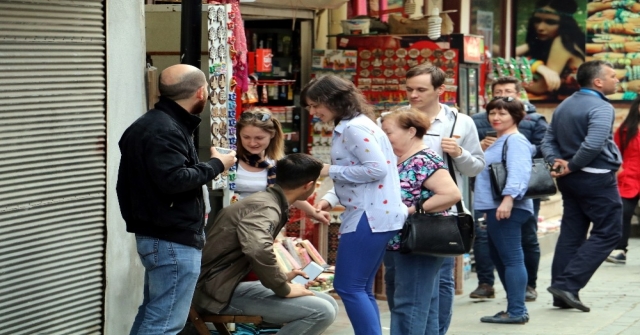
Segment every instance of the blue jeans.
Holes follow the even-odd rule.
[[[239,282],[234,291],[229,304],[220,314],[245,315],[261,315],[265,322],[284,325],[279,332],[283,334],[313,335],[322,334],[334,321],[338,311],[338,305],[332,297],[324,293],[314,292],[314,296],[305,296],[293,298],[285,298],[276,296],[272,290],[265,287],[259,281]]]
[[[137,251],[142,263],[145,268],[143,301],[139,308],[129,335],[143,335],[176,334],[182,330],[186,322],[193,294],[200,270],[201,260],[201,250],[189,246],[141,235],[136,235]]]
[[[376,274],[380,267],[386,250],[387,243],[398,231],[393,231],[376,233],[372,232],[367,219],[364,213],[355,231],[341,235],[338,247],[335,272],[334,287],[343,302],[348,316],[354,329],[356,335],[381,335],[381,328],[379,310],[372,290]]]
[[[615,173],[594,174],[581,171],[575,171],[557,180],[558,187],[562,195],[564,207],[559,238],[557,242],[552,265],[552,287],[576,294],[587,284],[591,277],[606,258],[617,245],[622,235],[622,204],[617,185]],[[592,227],[589,233],[590,222]]]
[[[439,334],[442,335],[446,334],[450,325],[452,315],[453,301],[455,293],[454,271],[455,257],[445,257],[439,272],[439,278],[436,284],[437,285],[433,295],[429,314],[438,315],[438,322]]]
[[[444,258],[424,255],[402,254],[396,251],[387,251],[384,258],[386,290],[387,299],[391,313],[391,335],[435,335],[439,334],[437,314],[429,314],[433,291],[437,292],[439,274],[439,270]]]
[[[513,208],[509,219],[505,219],[498,221],[496,218],[496,209],[488,210],[486,218],[490,252],[491,257],[495,265],[502,283],[507,293],[507,299],[508,303],[507,312],[512,317],[519,317],[524,315],[527,311],[525,304],[525,294],[527,283],[527,272],[525,267],[521,239],[522,226],[531,215],[531,213],[525,210],[517,208]]]
[[[540,199],[533,199],[534,210],[534,214],[528,218],[526,222],[522,226],[522,244],[524,256],[525,267],[527,271],[527,285],[536,288],[537,276],[540,258],[540,250],[537,232],[538,217],[540,206]],[[478,279],[478,284],[486,283],[493,287],[495,279],[493,272],[495,268],[490,256],[489,251],[487,232],[486,227],[482,228],[477,223],[477,219],[482,217],[485,212],[475,211],[474,216],[476,219],[476,237],[474,241],[473,250],[475,262],[475,267]]]

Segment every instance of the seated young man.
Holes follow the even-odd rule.
[[[327,294],[309,291],[305,286],[290,282],[297,274],[307,275],[298,269],[284,274],[277,264],[273,249],[274,238],[287,222],[289,205],[298,200],[305,200],[315,191],[315,184],[323,165],[320,161],[306,154],[292,154],[278,161],[275,185],[262,192],[255,193],[221,210],[208,232],[202,255],[201,272],[192,302],[198,310],[216,314],[247,315],[260,315],[266,323],[284,324],[279,334],[320,334],[334,322],[338,308],[334,299]]]

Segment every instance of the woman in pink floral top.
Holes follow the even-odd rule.
[[[400,180],[402,201],[409,207],[409,213],[414,213],[417,206],[422,206],[423,211],[437,215],[448,215],[447,210],[461,199],[460,191],[451,177],[443,160],[437,153],[426,147],[422,139],[430,125],[428,116],[415,109],[393,111],[382,118],[382,128],[389,138],[399,162],[397,167]],[[429,313],[432,304],[438,306],[437,298],[432,300],[433,292],[438,289],[438,274],[444,258],[417,254],[403,254],[397,251],[399,247],[400,235],[398,234],[389,241],[384,261],[387,300],[391,311],[391,335],[430,335],[439,333],[438,313]]]
[[[331,151],[331,164],[326,164],[320,176],[330,176],[334,183],[334,191],[327,194],[316,205],[316,209],[324,210],[336,205],[338,201],[344,206],[336,263],[334,287],[342,299],[356,335],[382,335],[378,308],[372,291],[375,275],[383,260],[387,241],[400,230],[407,216],[408,209],[402,202],[394,152],[387,136],[372,120],[373,109],[353,83],[333,75],[327,75],[313,80],[301,91],[301,100],[310,114],[326,123],[335,122]]]

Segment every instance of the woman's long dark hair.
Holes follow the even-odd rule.
[[[632,104],[626,117],[620,126],[618,133],[618,138],[620,145],[620,150],[623,155],[625,150],[631,141],[635,138],[638,133],[638,127],[640,123],[640,97],[638,97]]]
[[[558,14],[560,20],[558,32],[562,43],[565,49],[578,58],[585,60],[585,55],[582,51],[585,47],[586,36],[573,17],[566,15],[575,13],[577,9],[577,3],[573,0],[539,0],[536,4],[537,9],[548,6],[564,14]],[[534,14],[529,20],[527,29],[526,42],[529,47],[528,56],[547,63],[553,39],[545,41],[541,41],[537,39],[537,34],[534,23]]]
[[[341,119],[350,119],[360,114],[364,114],[373,120],[374,118],[373,108],[367,101],[359,89],[352,82],[331,74],[312,79],[302,90],[300,100],[303,107],[308,107],[307,100],[323,105],[336,114],[335,124],[339,123]]]

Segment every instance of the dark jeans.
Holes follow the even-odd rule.
[[[584,287],[598,268],[617,245],[622,235],[622,204],[617,186],[616,176],[613,172],[602,174],[596,174],[578,171],[558,179],[557,184],[562,195],[564,208],[559,238],[557,242],[552,265],[552,287],[576,294]],[[593,226],[589,232],[591,222]]]
[[[525,267],[527,271],[527,285],[536,288],[537,276],[540,258],[540,249],[537,234],[537,220],[540,207],[540,199],[533,199],[534,209],[534,214],[528,218],[526,222],[522,225],[522,247],[524,254]],[[477,219],[483,216],[483,212],[475,211],[476,225],[476,236],[473,247],[476,271],[479,284],[485,283],[493,286],[495,281],[494,272],[495,267],[489,254],[488,241],[486,227],[482,228],[477,223]]]
[[[635,196],[637,197],[631,198],[622,198],[622,205],[623,211],[622,218],[623,226],[622,237],[619,242],[616,248],[618,250],[623,250],[627,253],[628,241],[630,236],[631,228],[631,221],[634,214],[635,209],[640,199],[640,195]]]
[[[517,208],[512,208],[510,218],[498,221],[496,218],[496,209],[487,211],[487,229],[489,240],[489,247],[491,258],[496,266],[499,276],[507,294],[507,301],[508,303],[506,312],[512,317],[519,317],[525,315],[527,311],[525,304],[525,296],[527,275],[524,263],[524,257],[521,242],[521,227],[532,214],[525,210]]]

